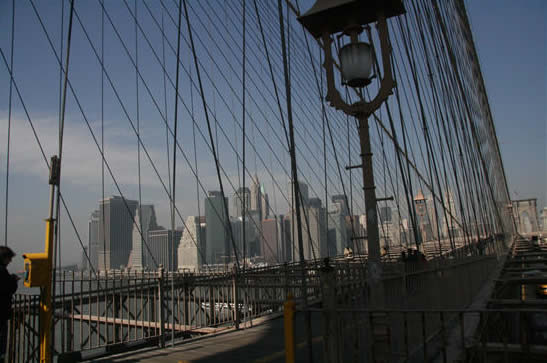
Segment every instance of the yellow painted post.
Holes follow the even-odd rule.
[[[51,289],[52,271],[53,234],[55,224],[54,219],[50,218],[46,220],[45,252],[47,259],[47,284],[41,288],[40,311],[40,334],[41,338],[40,351],[40,363],[47,363],[51,362],[51,333],[52,311],[51,305],[52,303]]]
[[[285,355],[286,363],[295,363],[295,330],[294,326],[295,314],[295,302],[291,294],[288,294],[287,299],[284,304],[284,326],[285,348]]]
[[[54,233],[56,221],[53,217],[55,189],[59,184],[59,179],[60,163],[58,157],[54,155],[51,159],[49,185],[50,183],[50,195],[49,216],[46,220],[45,247],[45,251],[40,253],[31,253],[23,254],[25,271],[24,284],[27,287],[40,287],[40,308],[39,312],[40,324],[39,332],[40,334],[40,363],[48,363],[52,362],[52,341],[51,337],[52,323],[52,288],[53,266],[53,256],[54,252],[53,243]]]

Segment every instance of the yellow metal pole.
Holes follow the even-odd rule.
[[[55,223],[54,219],[48,218],[46,222],[45,251],[47,258],[47,284],[41,288],[40,309],[40,335],[41,339],[40,348],[40,363],[48,363],[52,361],[51,356],[51,333],[52,311],[51,304],[52,300],[51,291],[52,267],[53,239],[53,234]]]
[[[284,326],[285,348],[285,355],[286,363],[295,363],[295,331],[294,327],[295,307],[295,302],[291,294],[288,294],[287,300],[284,304]]]
[[[48,363],[52,362],[52,352],[51,348],[52,342],[51,335],[52,325],[52,295],[53,255],[54,251],[53,244],[53,235],[56,221],[53,217],[54,206],[55,202],[55,187],[59,185],[60,169],[60,159],[56,156],[51,157],[49,182],[50,186],[50,195],[49,216],[46,222],[45,251],[46,263],[45,271],[47,278],[41,289],[40,310],[40,333],[41,339],[40,352],[40,363]]]

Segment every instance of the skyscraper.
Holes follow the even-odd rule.
[[[98,246],[98,270],[104,270],[117,269],[128,265],[130,253],[132,249],[132,235],[135,213],[138,203],[137,201],[125,199],[119,196],[114,196],[100,201],[99,229]]]
[[[308,188],[307,184],[303,183],[304,182],[299,182],[299,188],[301,196],[301,207],[307,206],[309,197]],[[289,210],[296,207],[293,201],[293,197],[294,193],[293,188],[294,184],[291,180],[288,185],[288,201],[289,205],[288,206]]]
[[[91,213],[90,218],[88,222],[88,250],[90,261],[90,268],[96,270],[98,266],[99,234],[99,225],[100,211],[96,210]]]
[[[270,209],[269,198],[268,194],[264,192],[263,185],[261,185],[262,194],[262,198],[261,215],[262,220],[266,219],[270,217]]]
[[[205,262],[205,257],[206,253],[205,242],[206,238],[205,234],[206,228],[205,217],[191,216],[186,219],[185,227],[183,230],[180,243],[177,250],[178,260],[178,269],[184,269],[192,271],[199,271]]]
[[[238,217],[243,215],[243,204],[245,201],[245,214],[251,209],[251,191],[246,187],[244,188],[240,188],[233,194],[232,201],[232,216]]]
[[[264,257],[265,262],[272,263],[281,262],[282,258],[280,250],[282,249],[281,234],[281,225],[276,215],[274,218],[268,219],[264,219],[262,222],[262,229],[263,233],[260,237],[261,241],[262,256]]]
[[[302,224],[301,228],[302,232],[303,254],[306,260],[328,256],[327,237],[327,227],[325,221],[325,208],[321,206],[321,201],[317,198],[310,198],[307,207],[302,208]],[[291,235],[294,236],[293,250],[292,254],[294,262],[299,261],[299,251],[297,227],[296,216],[294,212],[290,214],[292,231]]]
[[[227,252],[227,244],[231,242],[228,233],[229,229],[228,228],[229,218],[226,214],[226,207],[228,202],[227,198],[223,198],[221,192],[217,191],[209,191],[207,196],[205,199],[205,215],[207,228],[206,237],[206,264],[212,264],[223,263],[223,257],[225,257]]]
[[[255,175],[252,179],[251,188],[250,192],[251,196],[250,209],[254,210],[259,211],[259,220],[263,219],[262,212],[262,191],[260,183],[257,175],[255,173]]]
[[[419,233],[418,234],[419,242],[429,241],[433,239],[432,228],[429,216],[427,201],[420,190],[414,199],[416,212],[417,224],[418,229]]]
[[[175,230],[159,229],[157,230],[152,230],[148,231],[148,239],[151,255],[149,265],[154,265],[153,261],[155,260],[157,266],[162,265],[166,271],[175,271],[178,267],[178,256],[177,252],[183,231],[181,230]]]
[[[158,229],[156,218],[155,210],[153,205],[140,205],[142,206],[137,206],[135,216],[135,224],[133,225],[132,238],[132,242],[133,246],[130,261],[132,268],[141,269],[147,267],[155,267],[150,265],[151,261],[149,261],[149,250],[150,246],[148,242],[148,231],[154,230]]]

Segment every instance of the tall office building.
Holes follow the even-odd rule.
[[[228,226],[229,218],[226,214],[226,207],[228,202],[227,198],[223,198],[222,193],[218,191],[209,191],[207,196],[205,199],[205,216],[207,228],[206,237],[206,263],[211,264],[224,263],[226,256],[228,244],[231,243],[228,232],[229,232]]]
[[[301,201],[304,203],[301,203],[301,207],[304,207],[308,205],[308,201],[309,197],[308,188],[307,184],[303,183],[304,182],[300,182],[298,183],[301,196]],[[293,188],[294,184],[292,180],[291,180],[288,185],[288,201],[289,205],[288,206],[289,210],[296,207],[295,206],[293,200],[293,192],[294,194]]]
[[[205,237],[206,229],[205,217],[191,216],[186,219],[177,253],[178,257],[178,269],[180,270],[199,271],[205,262],[206,249],[205,247],[206,235]]]
[[[542,222],[542,229],[543,233],[546,233],[547,231],[547,207],[544,207],[543,209],[541,218]],[[543,235],[546,237],[547,237],[545,234]]]
[[[255,210],[249,210],[243,220],[243,217],[232,218],[231,221],[233,239],[237,249],[237,254],[240,259],[244,257],[247,258],[258,256],[261,254],[260,241],[260,237],[262,233],[262,227],[259,215],[259,211]],[[231,236],[228,236],[227,255],[234,259],[235,255],[233,248]],[[244,234],[243,229],[245,229],[245,240],[244,238]],[[246,223],[242,223],[244,219]]]
[[[459,218],[459,214],[456,208],[455,202],[452,194],[449,189],[444,196],[444,209],[441,214],[442,216],[443,224],[442,222],[441,232],[444,238],[452,237],[452,238],[460,236],[460,228],[458,222]]]
[[[261,216],[262,220],[267,219],[270,217],[270,209],[269,198],[268,194],[264,192],[263,185],[261,185],[262,193],[262,199],[261,212]]]
[[[100,201],[99,217],[98,258],[98,269],[102,271],[106,270],[123,268],[127,266],[129,261],[129,256],[132,249],[132,235],[135,213],[138,203],[137,201],[125,199],[119,196],[114,196]]]
[[[251,209],[251,191],[246,187],[244,188],[240,188],[233,194],[232,201],[232,212],[231,212],[233,216],[238,217],[243,215],[243,207],[245,202],[245,214]]]
[[[391,207],[387,206],[384,206],[379,208],[379,212],[380,223],[391,223],[392,221],[392,212]]]
[[[135,222],[132,233],[132,242],[133,246],[130,261],[132,268],[140,269],[148,267],[154,267],[149,260],[149,250],[150,246],[148,242],[148,231],[154,230],[158,229],[156,218],[155,210],[153,205],[140,205],[142,206],[137,206],[135,216]]]
[[[96,270],[98,266],[99,232],[99,227],[100,211],[95,209],[92,213],[88,222],[88,250],[90,262],[90,268]]]
[[[321,201],[317,198],[310,198],[307,204],[309,206],[302,208],[302,218],[301,225],[303,248],[303,255],[306,260],[328,256],[327,237],[327,226],[325,222],[325,216],[326,212],[325,208],[321,206]],[[291,236],[294,236],[293,251],[292,250],[293,261],[299,261],[299,251],[296,213],[292,212],[290,218],[292,231]]]
[[[432,240],[433,236],[431,224],[429,216],[427,201],[420,190],[414,199],[416,212],[418,235],[419,240],[418,243]]]
[[[332,195],[331,200],[333,204],[334,204],[341,214],[345,215],[349,215],[349,211],[346,197],[342,194],[338,195]]]
[[[152,256],[148,257],[153,261],[149,261],[149,266],[162,265],[166,271],[175,271],[178,267],[178,256],[177,252],[183,231],[181,230],[175,230],[159,229],[157,230],[152,230],[148,231],[148,240],[150,251]]]
[[[250,209],[254,210],[259,211],[259,220],[262,220],[262,189],[257,175],[255,173],[255,175],[252,179],[251,187],[250,192],[251,198],[250,205]]]
[[[333,256],[342,255],[345,247],[347,247],[347,235],[346,222],[345,215],[341,211],[339,207],[336,207],[328,213],[327,253],[328,256]]]
[[[282,223],[279,222],[283,219],[278,219],[278,216],[274,216],[274,218],[266,219],[262,220],[262,235],[260,236],[262,253],[265,262],[270,263],[275,263],[284,261],[281,251],[283,247],[282,238]]]

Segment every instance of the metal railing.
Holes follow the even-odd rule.
[[[321,322],[322,361],[331,362],[412,362],[433,361],[440,356],[441,361],[446,361],[448,352],[451,357],[455,357],[461,348],[468,349],[466,340],[462,337],[459,347],[453,332],[454,326],[460,326],[462,332],[483,323],[483,312],[464,310],[470,303],[498,265],[498,261],[495,255],[489,256],[470,256],[464,259],[445,259],[421,264],[395,263],[384,269],[383,285],[384,297],[384,308],[380,310],[366,309],[366,289],[346,291],[339,283],[333,285],[332,281],[337,278],[339,272],[324,270],[322,274],[323,296],[323,305],[320,309],[312,308],[298,310],[312,314],[312,318]]]
[[[291,294],[298,304],[302,298],[302,277],[306,279],[308,303],[323,302],[325,296],[322,266],[323,262],[316,260],[302,264],[296,263],[250,269],[240,272],[195,273],[155,271],[103,272],[98,275],[63,271],[57,273],[54,302],[53,353],[61,360],[73,361],[124,351],[146,345],[163,346],[168,343],[231,328],[238,328],[240,324],[283,310],[283,304]],[[497,263],[495,255],[485,256],[472,256],[461,259],[446,258],[419,263],[388,262],[383,263],[386,306],[393,309],[402,307],[455,308],[461,305],[435,304],[434,291],[441,289],[445,300],[455,302],[457,297],[467,304],[481,283],[480,278]],[[17,355],[13,361],[33,361],[37,352],[39,296],[16,295],[11,330],[9,352]],[[339,258],[330,261],[338,307],[364,307],[366,286],[366,259],[357,256],[350,259]],[[454,293],[464,285],[466,293]]]
[[[39,302],[40,296],[36,295],[16,294],[13,299],[12,308],[12,315],[9,321],[9,325],[7,359],[8,362],[35,362],[39,360],[40,349],[39,344],[40,340],[39,333]]]
[[[547,318],[546,310],[484,310],[384,310],[340,309],[328,312],[318,309],[311,309],[312,317],[321,320],[323,329],[321,342],[322,348],[315,351],[322,351],[322,361],[332,363],[345,362],[520,362],[546,361],[547,353],[547,325],[541,325],[540,320]]]

